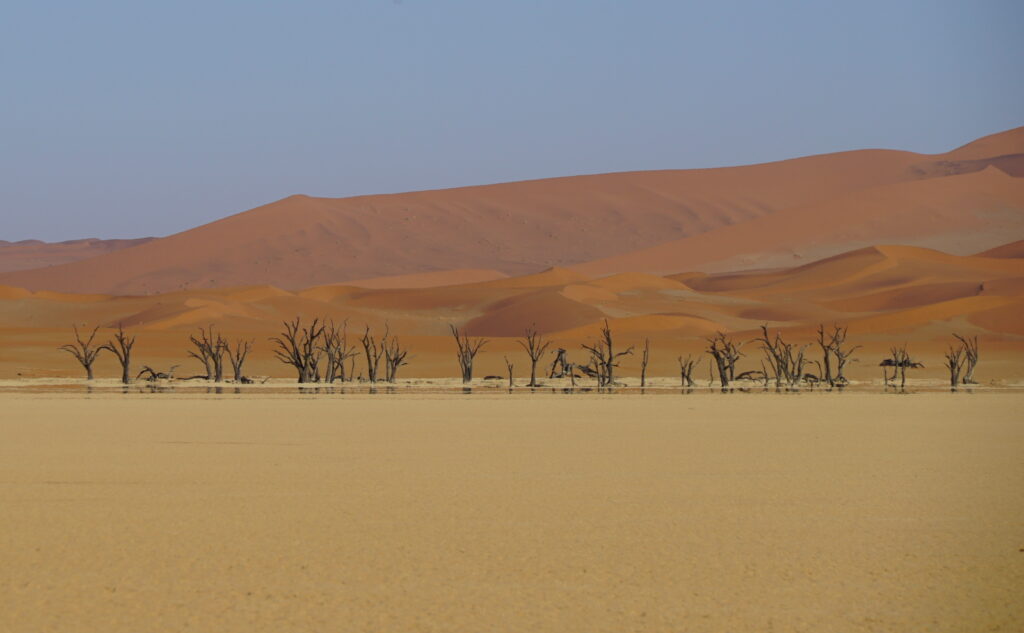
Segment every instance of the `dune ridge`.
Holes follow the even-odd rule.
[[[354,281],[395,286],[381,278],[471,270],[518,276],[551,268],[580,266],[583,273],[604,275],[619,272],[671,272],[713,264],[719,271],[738,263],[752,269],[769,265],[722,237],[743,229],[765,235],[769,249],[807,249],[798,256],[816,258],[875,243],[908,243],[909,228],[921,215],[929,218],[927,236],[942,236],[919,245],[980,250],[997,245],[1008,230],[1021,231],[1019,181],[998,166],[1013,171],[1011,154],[1024,152],[1018,129],[939,156],[889,150],[858,150],[738,167],[601,174],[397,194],[335,199],[296,195],[171,236],[77,262],[32,270],[0,273],[0,283],[32,289],[119,294],[151,294],[191,288],[268,284],[291,290]],[[677,241],[690,247],[705,237],[717,245],[673,262],[674,270],[639,265],[636,253]],[[870,206],[864,216],[876,217],[848,235],[827,232],[854,205]],[[908,202],[918,210],[896,225],[892,225],[891,205]],[[787,227],[795,223],[812,227],[791,236],[799,242],[790,244]],[[936,214],[927,212],[943,196],[949,197]],[[958,168],[934,167],[944,161]],[[964,244],[950,243],[955,234]],[[808,217],[822,220],[808,225]]]
[[[763,323],[808,339],[818,323],[841,323],[877,342],[913,340],[916,347],[927,354],[941,354],[953,330],[983,337],[987,345],[1009,349],[1024,348],[1019,315],[1024,305],[1024,258],[999,256],[1015,252],[1015,243],[976,255],[955,255],[915,246],[883,245],[863,248],[789,268],[713,274],[676,274],[620,273],[592,278],[570,269],[554,268],[536,274],[442,286],[401,288],[366,288],[343,284],[321,285],[294,292],[268,285],[186,290],[147,296],[55,293],[0,286],[0,332],[9,332],[3,339],[24,348],[17,356],[0,351],[0,375],[58,367],[74,370],[55,348],[66,340],[71,324],[111,328],[121,324],[157,346],[149,351],[169,361],[180,356],[189,331],[214,324],[222,332],[258,341],[261,372],[287,376],[287,368],[273,362],[266,340],[277,333],[284,320],[323,318],[347,324],[355,335],[367,326],[415,342],[418,375],[444,374],[451,359],[449,326],[465,327],[470,334],[496,340],[494,349],[505,354],[518,349],[512,340],[531,326],[561,345],[573,349],[596,336],[598,326],[607,320],[627,345],[649,337],[660,354],[672,349],[701,353],[704,337],[721,329],[746,341]]]

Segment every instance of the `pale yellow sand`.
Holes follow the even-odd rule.
[[[893,395],[428,396],[240,397],[3,395],[0,404],[0,631],[473,631],[1015,631],[1024,618],[1024,396],[988,393]]]

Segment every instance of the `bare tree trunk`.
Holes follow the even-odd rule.
[[[531,378],[528,386],[533,387],[539,386],[536,379],[536,371],[537,363],[544,354],[551,341],[544,341],[536,329],[535,324],[525,330],[525,335],[516,342],[527,352],[531,362]],[[554,372],[554,364],[552,367],[552,376]],[[559,351],[564,353],[564,349]]]
[[[623,351],[617,353],[614,351],[613,336],[606,318],[600,331],[599,340],[593,345],[582,345],[583,348],[590,352],[597,373],[599,386],[614,386],[614,368],[618,366],[618,358],[633,354],[633,345]]]
[[[276,357],[282,362],[294,367],[298,375],[299,384],[315,382],[319,379],[319,371],[318,366],[321,354],[322,342],[325,327],[318,318],[313,320],[308,328],[301,327],[301,318],[297,317],[291,322],[284,322],[285,329],[280,336],[270,338],[272,342],[276,343],[277,347],[274,351]]]
[[[684,387],[691,388],[696,385],[692,377],[692,371],[697,361],[688,355],[685,359],[680,355],[677,359],[680,368],[681,386]]]
[[[645,337],[641,361],[641,388],[646,387],[646,372],[649,361],[649,339]]]
[[[120,323],[113,339],[104,344],[100,348],[111,352],[117,357],[122,369],[122,373],[121,382],[126,385],[131,383],[130,365],[131,363],[131,354],[135,341],[135,336],[129,337],[124,331]]]
[[[103,347],[94,347],[93,342],[99,327],[98,325],[93,329],[88,339],[83,339],[76,326],[73,326],[76,342],[73,344],[66,344],[57,349],[70,353],[82,366],[85,370],[89,381],[94,380],[93,365],[96,358]]]
[[[567,359],[567,353],[565,349],[559,348],[556,353],[556,357],[551,366],[549,374],[549,379],[560,378],[564,378],[567,370],[570,366],[570,364]]]
[[[966,361],[965,351],[963,347],[956,349],[951,346],[945,355],[947,369],[949,369],[951,389],[956,390],[960,382],[960,375]]]
[[[254,344],[254,340],[237,339],[233,349],[229,346],[226,350],[233,371],[235,384],[245,382],[243,367],[244,363]]]
[[[974,372],[979,359],[978,336],[970,337],[962,336],[954,333],[954,337],[960,341],[962,345],[963,353],[965,356],[965,369],[962,380],[962,384],[977,384],[974,378]]]
[[[473,364],[475,357],[486,344],[488,340],[481,338],[471,339],[465,331],[461,331],[453,325],[449,326],[458,348],[457,358],[462,376],[462,383],[467,384],[472,381],[473,371]]]
[[[389,333],[389,328],[386,324],[385,332],[379,343],[374,337],[371,332],[370,328],[367,324],[361,341],[367,363],[367,377],[371,383],[376,383],[378,378],[379,364],[387,344]]]
[[[514,365],[510,362],[506,356],[504,358],[507,369],[509,382],[509,386],[508,387],[510,391],[514,388],[514,382],[513,375]]]
[[[396,382],[398,368],[407,364],[406,359],[408,351],[402,348],[396,336],[391,338],[384,347],[386,375],[386,382],[391,383]]]
[[[717,332],[715,336],[706,338],[709,344],[707,351],[714,361],[717,367],[722,389],[727,389],[734,375],[736,361],[742,356],[737,345],[722,332]]]

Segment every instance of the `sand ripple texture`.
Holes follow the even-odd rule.
[[[1019,394],[932,394],[913,395],[621,397],[352,397],[328,399],[178,396],[158,399],[15,394],[0,395],[0,631],[248,631],[588,631],[1014,631],[1024,622],[1024,404]]]

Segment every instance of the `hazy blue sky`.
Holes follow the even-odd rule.
[[[401,191],[607,171],[732,165],[855,148],[884,147],[938,153],[983,135],[1024,124],[1024,2],[1017,0],[806,2],[723,2],[566,0],[510,1],[465,0],[201,1],[4,1],[0,12],[0,239],[143,236],[168,234],[295,193],[330,196]]]

